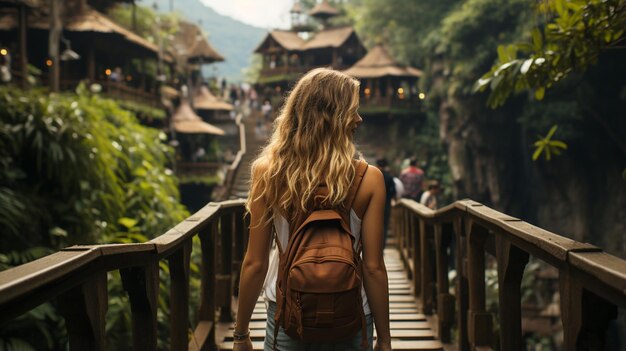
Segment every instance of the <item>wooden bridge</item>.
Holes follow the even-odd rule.
[[[459,201],[435,212],[409,200],[402,200],[394,210],[393,227],[395,242],[384,252],[390,275],[392,344],[396,350],[522,350],[520,281],[530,254],[557,269],[559,273],[561,319],[564,333],[564,350],[603,350],[607,324],[616,317],[618,307],[626,308],[626,261],[614,257],[591,245],[570,240],[494,210],[470,200]],[[18,316],[46,301],[56,300],[65,320],[71,350],[107,350],[105,327],[108,300],[107,272],[120,271],[132,313],[132,343],[127,349],[157,350],[157,309],[169,308],[169,337],[171,350],[210,350],[231,348],[227,332],[232,326],[239,272],[248,237],[243,199],[209,204],[162,235],[146,243],[70,247],[40,259],[0,273],[0,324],[9,323]],[[487,312],[485,300],[485,258],[497,262],[499,290],[499,316]],[[190,299],[190,265],[193,256],[198,258],[196,263],[200,268],[200,293],[197,302]],[[259,303],[255,311],[252,334],[257,350],[262,347],[264,307]],[[159,295],[159,274],[168,274],[170,306],[157,306]],[[448,278],[452,261],[458,273],[453,280]],[[193,239],[197,236],[200,242],[197,252],[192,256]],[[499,338],[494,337],[494,321],[499,323]],[[190,309],[197,309],[195,320],[190,320]],[[159,263],[167,262],[168,270],[159,270]]]

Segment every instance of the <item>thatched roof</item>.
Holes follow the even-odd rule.
[[[220,61],[224,61],[224,58],[210,45],[202,31],[196,24],[183,21],[179,21],[179,30],[174,41],[175,53],[176,55],[181,57],[191,63],[210,63]]]
[[[322,30],[315,34],[313,38],[306,42],[304,46],[304,50],[311,49],[330,47],[341,47],[348,39],[353,33],[355,33],[353,28],[349,26],[346,27],[334,28]]]
[[[335,8],[330,5],[327,0],[323,0],[323,1],[317,4],[309,13],[310,16],[323,18],[327,18],[335,16],[339,14],[339,11]]]
[[[367,55],[360,60],[354,65],[344,72],[347,74],[357,78],[377,78],[386,76],[407,77],[413,77],[417,78],[423,75],[421,71],[412,67],[398,64],[395,59],[391,56],[383,46],[379,45],[369,51]]]
[[[159,50],[157,46],[132,31],[128,30],[111,20],[103,14],[93,9],[87,9],[83,13],[67,16],[63,18],[63,30],[73,32],[88,32],[119,35],[129,42],[138,45],[147,50],[157,54]],[[12,30],[17,28],[17,19],[14,14],[5,12],[0,15],[0,30]],[[28,26],[32,28],[47,30],[50,28],[50,22],[48,17],[40,17],[29,16],[28,21]]]
[[[298,34],[292,31],[274,30],[269,32],[265,38],[258,46],[254,51],[256,53],[261,52],[261,48],[265,46],[268,41],[273,40],[279,45],[286,50],[291,51],[296,51],[301,49],[305,42]]]
[[[272,39],[279,45],[286,50],[291,51],[304,51],[312,49],[316,49],[330,47],[341,47],[355,32],[353,28],[349,26],[344,27],[334,28],[318,31],[311,39],[304,41],[297,33],[292,31],[277,30],[271,31],[256,49],[254,52],[260,52],[262,47],[264,46],[268,40]]]
[[[213,125],[203,121],[202,118],[195,113],[187,100],[183,100],[180,105],[174,113],[172,117],[172,126],[176,132],[192,134],[203,134],[224,135],[225,133],[223,130]]]
[[[209,89],[205,86],[201,86],[197,91],[194,97],[194,107],[198,110],[222,110],[229,111],[233,110],[233,106],[230,104],[219,99],[211,93]]]

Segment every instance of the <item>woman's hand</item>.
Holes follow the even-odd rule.
[[[253,346],[250,338],[249,336],[244,340],[235,342],[233,347],[233,351],[253,351]],[[390,347],[389,350],[391,350]]]
[[[377,341],[374,350],[377,351],[392,351],[391,344],[391,342],[389,341],[385,342],[381,342]]]

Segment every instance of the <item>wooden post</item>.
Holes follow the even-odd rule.
[[[413,249],[412,242],[412,238],[415,233],[413,229],[413,223],[415,219],[415,216],[407,207],[403,224],[404,228],[403,249],[401,250],[401,254],[402,258],[405,263],[409,279],[413,279],[414,274],[413,269],[413,259],[411,253]]]
[[[192,244],[192,240],[190,237],[182,246],[168,258],[171,279],[170,288],[170,350],[182,350],[188,348],[189,304],[189,264]]]
[[[481,346],[491,346],[493,329],[493,323],[491,314],[485,311],[485,254],[484,249],[485,243],[489,234],[485,228],[474,225],[470,220],[466,220],[466,232],[468,236],[468,282],[469,292],[468,333],[469,341],[472,349]]]
[[[525,267],[529,259],[529,254],[515,246],[509,241],[500,236],[496,237],[496,250],[498,270],[499,294],[500,335],[501,346],[501,350],[521,350],[523,346],[521,320],[521,282]]]
[[[240,272],[242,264],[244,253],[244,212],[243,208],[234,211],[234,255],[233,259],[232,268],[234,279],[234,295],[238,297],[239,289],[239,282]]]
[[[419,221],[420,235],[420,246],[419,251],[420,261],[419,269],[421,282],[420,286],[422,310],[425,315],[431,315],[432,313],[433,304],[432,287],[431,288],[432,281],[430,256],[429,237],[432,233],[432,226],[426,224],[424,220],[420,219]]]
[[[60,69],[59,46],[60,39],[62,31],[62,9],[61,9],[63,2],[59,0],[50,0],[50,19],[49,42],[49,57],[52,62],[50,69],[49,79],[51,91],[55,92],[59,91],[60,86]]]
[[[232,269],[233,221],[234,217],[232,212],[221,215],[220,224],[219,242],[221,243],[220,248],[220,255],[221,259],[220,266],[220,275],[218,279],[219,286],[217,288],[221,297],[218,302],[220,309],[220,322],[230,322],[233,320],[232,313],[232,302],[233,288]]]
[[[453,296],[449,292],[448,269],[448,254],[447,250],[450,244],[453,229],[450,223],[443,224],[436,224],[434,228],[435,234],[436,271],[437,277],[437,302],[438,328],[438,335],[440,340],[445,343],[449,343],[451,338],[451,328],[454,321],[454,305],[455,301]]]
[[[216,319],[215,296],[216,280],[215,282],[216,268],[215,260],[216,247],[215,242],[218,229],[218,220],[213,220],[209,227],[198,234],[201,242],[201,284],[200,299],[198,317],[200,323],[205,322],[210,323],[211,329],[208,338],[208,342],[201,346],[201,350],[215,349],[215,329],[214,324]]]
[[[467,246],[466,243],[466,236],[464,232],[463,218],[459,216],[455,218],[453,223],[456,241],[456,255],[455,259],[457,275],[455,287],[457,316],[457,328],[458,332],[457,341],[457,349],[460,351],[469,351],[468,329],[467,316],[469,308],[468,293],[468,285],[466,263],[465,259]]]
[[[421,296],[422,292],[421,285],[422,278],[421,271],[421,263],[420,259],[421,255],[420,245],[421,241],[421,225],[422,221],[419,219],[407,209],[407,214],[414,223],[414,231],[409,233],[409,235],[413,236],[412,246],[410,249],[415,253],[412,260],[413,264],[412,267],[412,271],[413,285],[415,296]]]
[[[59,296],[58,301],[61,312],[65,319],[68,334],[70,350],[105,350],[105,319],[108,306],[107,293],[107,276],[106,272],[97,272],[90,275],[89,279],[80,285],[74,287]]]
[[[617,306],[590,292],[584,289],[582,279],[576,270],[569,265],[559,271],[561,318],[563,327],[564,339],[563,350],[605,350],[605,336],[609,321],[617,317]]]
[[[144,266],[138,267],[133,267],[120,270],[123,286],[129,296],[132,314],[132,324],[133,350],[137,351],[142,350],[149,351],[157,348],[157,313],[159,282],[159,269],[158,262],[156,259]]]
[[[20,60],[21,86],[24,89],[26,89],[28,85],[28,69],[27,32],[27,8],[25,4],[20,4],[18,18],[19,16],[19,22]]]

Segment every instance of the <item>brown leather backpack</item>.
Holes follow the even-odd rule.
[[[278,326],[282,326],[286,334],[293,338],[308,342],[329,342],[343,340],[353,337],[362,329],[363,347],[367,346],[366,324],[361,294],[362,280],[362,271],[360,254],[361,242],[358,243],[358,250],[354,250],[354,238],[350,233],[350,212],[358,189],[368,166],[364,161],[357,161],[355,176],[343,207],[339,209],[321,209],[317,201],[325,196],[326,190],[324,185],[317,190],[314,210],[307,214],[292,227],[287,246],[284,250],[280,249],[280,260],[277,281],[277,310],[275,315],[274,346],[275,350],[278,330]]]

